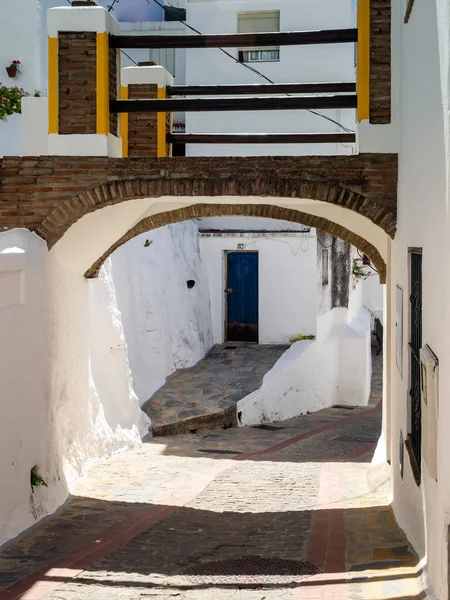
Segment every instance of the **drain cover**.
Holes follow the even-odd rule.
[[[216,454],[228,454],[233,455],[238,454],[242,454],[242,452],[233,450],[210,449],[209,449],[199,449],[196,451],[200,452]]]
[[[285,428],[266,424],[260,424],[262,425],[252,426],[252,428],[255,428],[265,430],[270,430],[274,431],[277,430],[281,430]]]
[[[319,572],[316,566],[306,561],[302,561],[254,556],[239,557],[241,558],[195,563],[181,573],[197,583],[210,584],[249,584],[282,583],[298,581]]]

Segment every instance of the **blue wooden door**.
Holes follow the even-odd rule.
[[[258,342],[258,252],[228,252],[227,257],[227,271],[226,294],[227,308],[226,341],[243,341]]]

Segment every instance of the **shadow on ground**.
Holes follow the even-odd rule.
[[[102,557],[94,550],[91,564],[84,559],[84,572],[70,582],[66,577],[44,572],[40,580],[58,582],[61,586],[57,598],[65,597],[59,593],[71,590],[71,597],[83,598],[96,586],[145,591],[151,589],[180,590],[218,588],[275,588],[323,585],[323,580],[313,578],[324,572],[336,575],[326,579],[327,585],[348,581],[343,575],[347,569],[352,584],[416,578],[417,558],[410,548],[404,535],[397,525],[388,505],[351,509],[310,509],[280,512],[220,512],[173,506],[168,516],[121,546]],[[119,523],[139,513],[143,516],[158,507],[142,503],[112,503],[89,498],[73,497],[70,508],[78,514],[78,519],[54,519],[45,525],[45,534],[33,540],[26,538],[13,547],[2,552],[0,558],[0,582],[3,589],[96,539],[95,531],[91,528],[89,536],[83,536],[83,509],[90,523],[97,525],[101,537],[102,516],[116,511]],[[311,536],[318,523],[338,517],[343,519],[342,550],[349,557],[356,542],[362,562],[344,565],[339,570],[334,562],[315,563],[310,561]],[[58,566],[77,568],[68,561],[61,559]],[[63,549],[58,543],[63,537],[69,541]]]

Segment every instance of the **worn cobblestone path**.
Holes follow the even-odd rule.
[[[350,410],[335,408],[272,425],[274,429],[244,428],[152,439],[137,451],[125,453],[90,468],[88,475],[75,485],[72,499],[64,509],[15,544],[0,553],[0,600],[82,600],[141,600],[150,599],[203,600],[381,600],[410,600],[424,597],[417,558],[395,521],[387,500],[388,488],[386,471],[370,464],[380,429],[381,359],[375,356],[372,395],[369,407]]]
[[[263,345],[241,342],[232,342],[216,346],[204,358],[191,368],[178,371],[169,377],[165,385],[153,395],[143,408],[150,418],[154,435],[171,435],[190,432],[198,428],[203,430],[237,425],[235,407],[237,402],[260,387],[264,376],[273,366],[289,346],[283,345]]]

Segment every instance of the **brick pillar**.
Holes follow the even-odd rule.
[[[392,98],[392,63],[397,64],[399,59],[398,52],[393,57],[392,44],[392,21],[394,21],[394,27],[399,26],[399,11],[392,11],[392,0],[358,0],[358,57],[357,80],[358,103],[357,118],[357,147],[359,153],[398,153],[398,136],[397,125],[399,109],[397,97]]]
[[[109,33],[117,34],[120,30],[119,23],[104,9],[91,2],[76,2],[72,7],[56,8],[48,10],[49,54],[49,154],[59,155],[121,156],[121,146],[118,134],[118,116],[110,114],[109,107],[110,98],[116,99],[118,92],[118,51],[109,47]]]
[[[370,7],[370,33],[370,123],[375,124],[389,124],[391,121],[391,17],[391,0],[371,0]]]
[[[132,157],[163,157],[171,155],[171,146],[166,143],[166,136],[171,128],[171,117],[166,113],[131,113],[121,115],[122,155]],[[166,98],[166,86],[173,84],[173,78],[162,66],[139,66],[123,68],[121,72],[121,99],[149,99]]]

